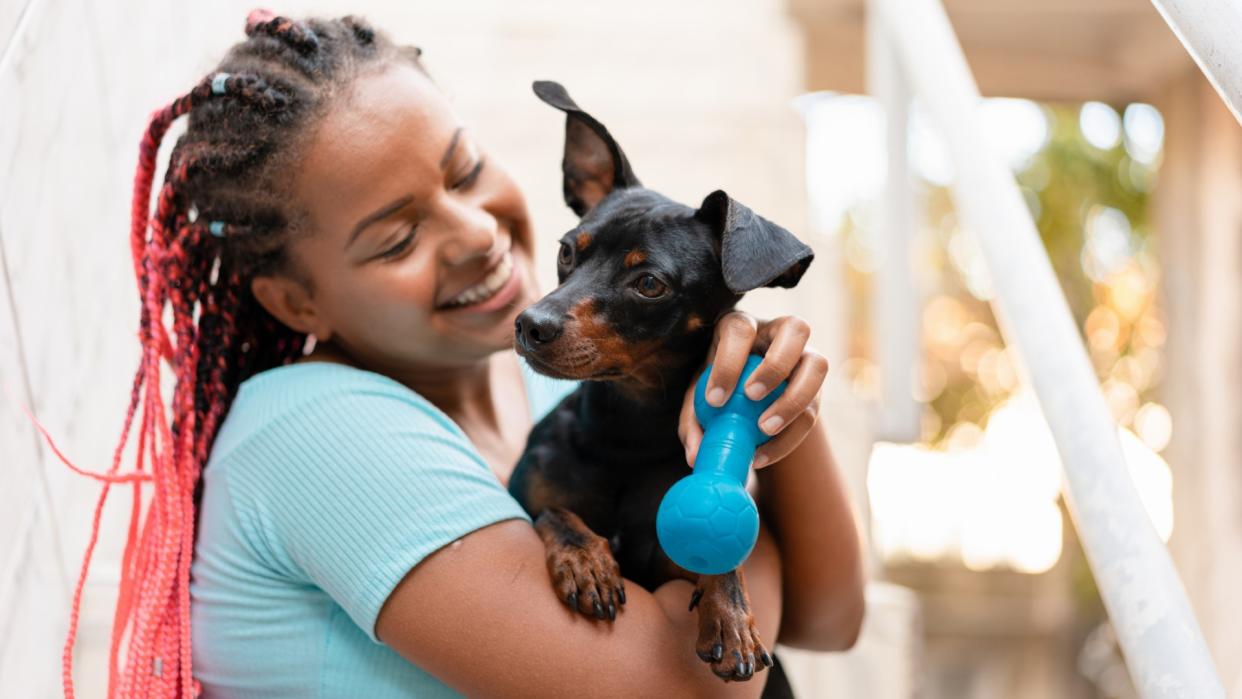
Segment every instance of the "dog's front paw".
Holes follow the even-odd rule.
[[[536,522],[536,528],[545,544],[547,564],[558,597],[569,606],[588,616],[603,620],[615,620],[618,609],[624,605],[626,600],[623,580],[607,540],[595,534],[574,513],[561,509],[544,510]]]
[[[711,664],[712,672],[726,681],[734,680],[747,681],[758,671],[772,666],[773,662],[770,654],[763,644],[754,622],[746,592],[738,573],[734,571],[723,575],[701,577],[691,600],[690,607],[699,609],[699,632],[696,644],[696,653],[700,659]]]

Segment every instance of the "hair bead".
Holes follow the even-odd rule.
[[[225,83],[227,79],[231,77],[231,74],[224,72],[219,72],[213,77],[211,85],[213,94],[218,95],[223,95],[226,91],[226,87]]]

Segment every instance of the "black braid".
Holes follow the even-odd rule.
[[[297,159],[303,133],[324,112],[341,87],[367,66],[389,61],[411,62],[421,70],[417,49],[397,46],[358,17],[302,21],[256,12],[247,20],[247,39],[233,46],[218,67],[188,94],[188,126],[174,147],[165,179],[168,202],[161,224],[169,239],[165,266],[175,266],[164,277],[178,280],[171,291],[179,308],[199,308],[196,333],[182,327],[177,335],[197,343],[197,377],[192,400],[202,428],[196,448],[202,458],[240,383],[253,374],[288,362],[301,355],[308,337],[281,324],[256,302],[248,288],[255,275],[283,274],[306,281],[287,254],[288,241],[301,230],[304,212],[289,209],[288,168]],[[229,74],[222,81],[222,95],[213,90],[213,78],[220,72]]]

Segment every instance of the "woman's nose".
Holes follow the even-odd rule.
[[[488,256],[495,247],[499,231],[499,226],[496,217],[484,208],[463,202],[456,202],[450,206],[450,212],[448,236],[443,249],[445,260],[453,265],[467,262],[474,258]]]

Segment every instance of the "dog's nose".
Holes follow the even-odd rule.
[[[518,316],[515,322],[515,329],[516,339],[530,349],[534,349],[541,345],[546,344],[556,339],[561,334],[563,327],[561,318],[557,315],[541,309],[536,305],[525,310]]]

